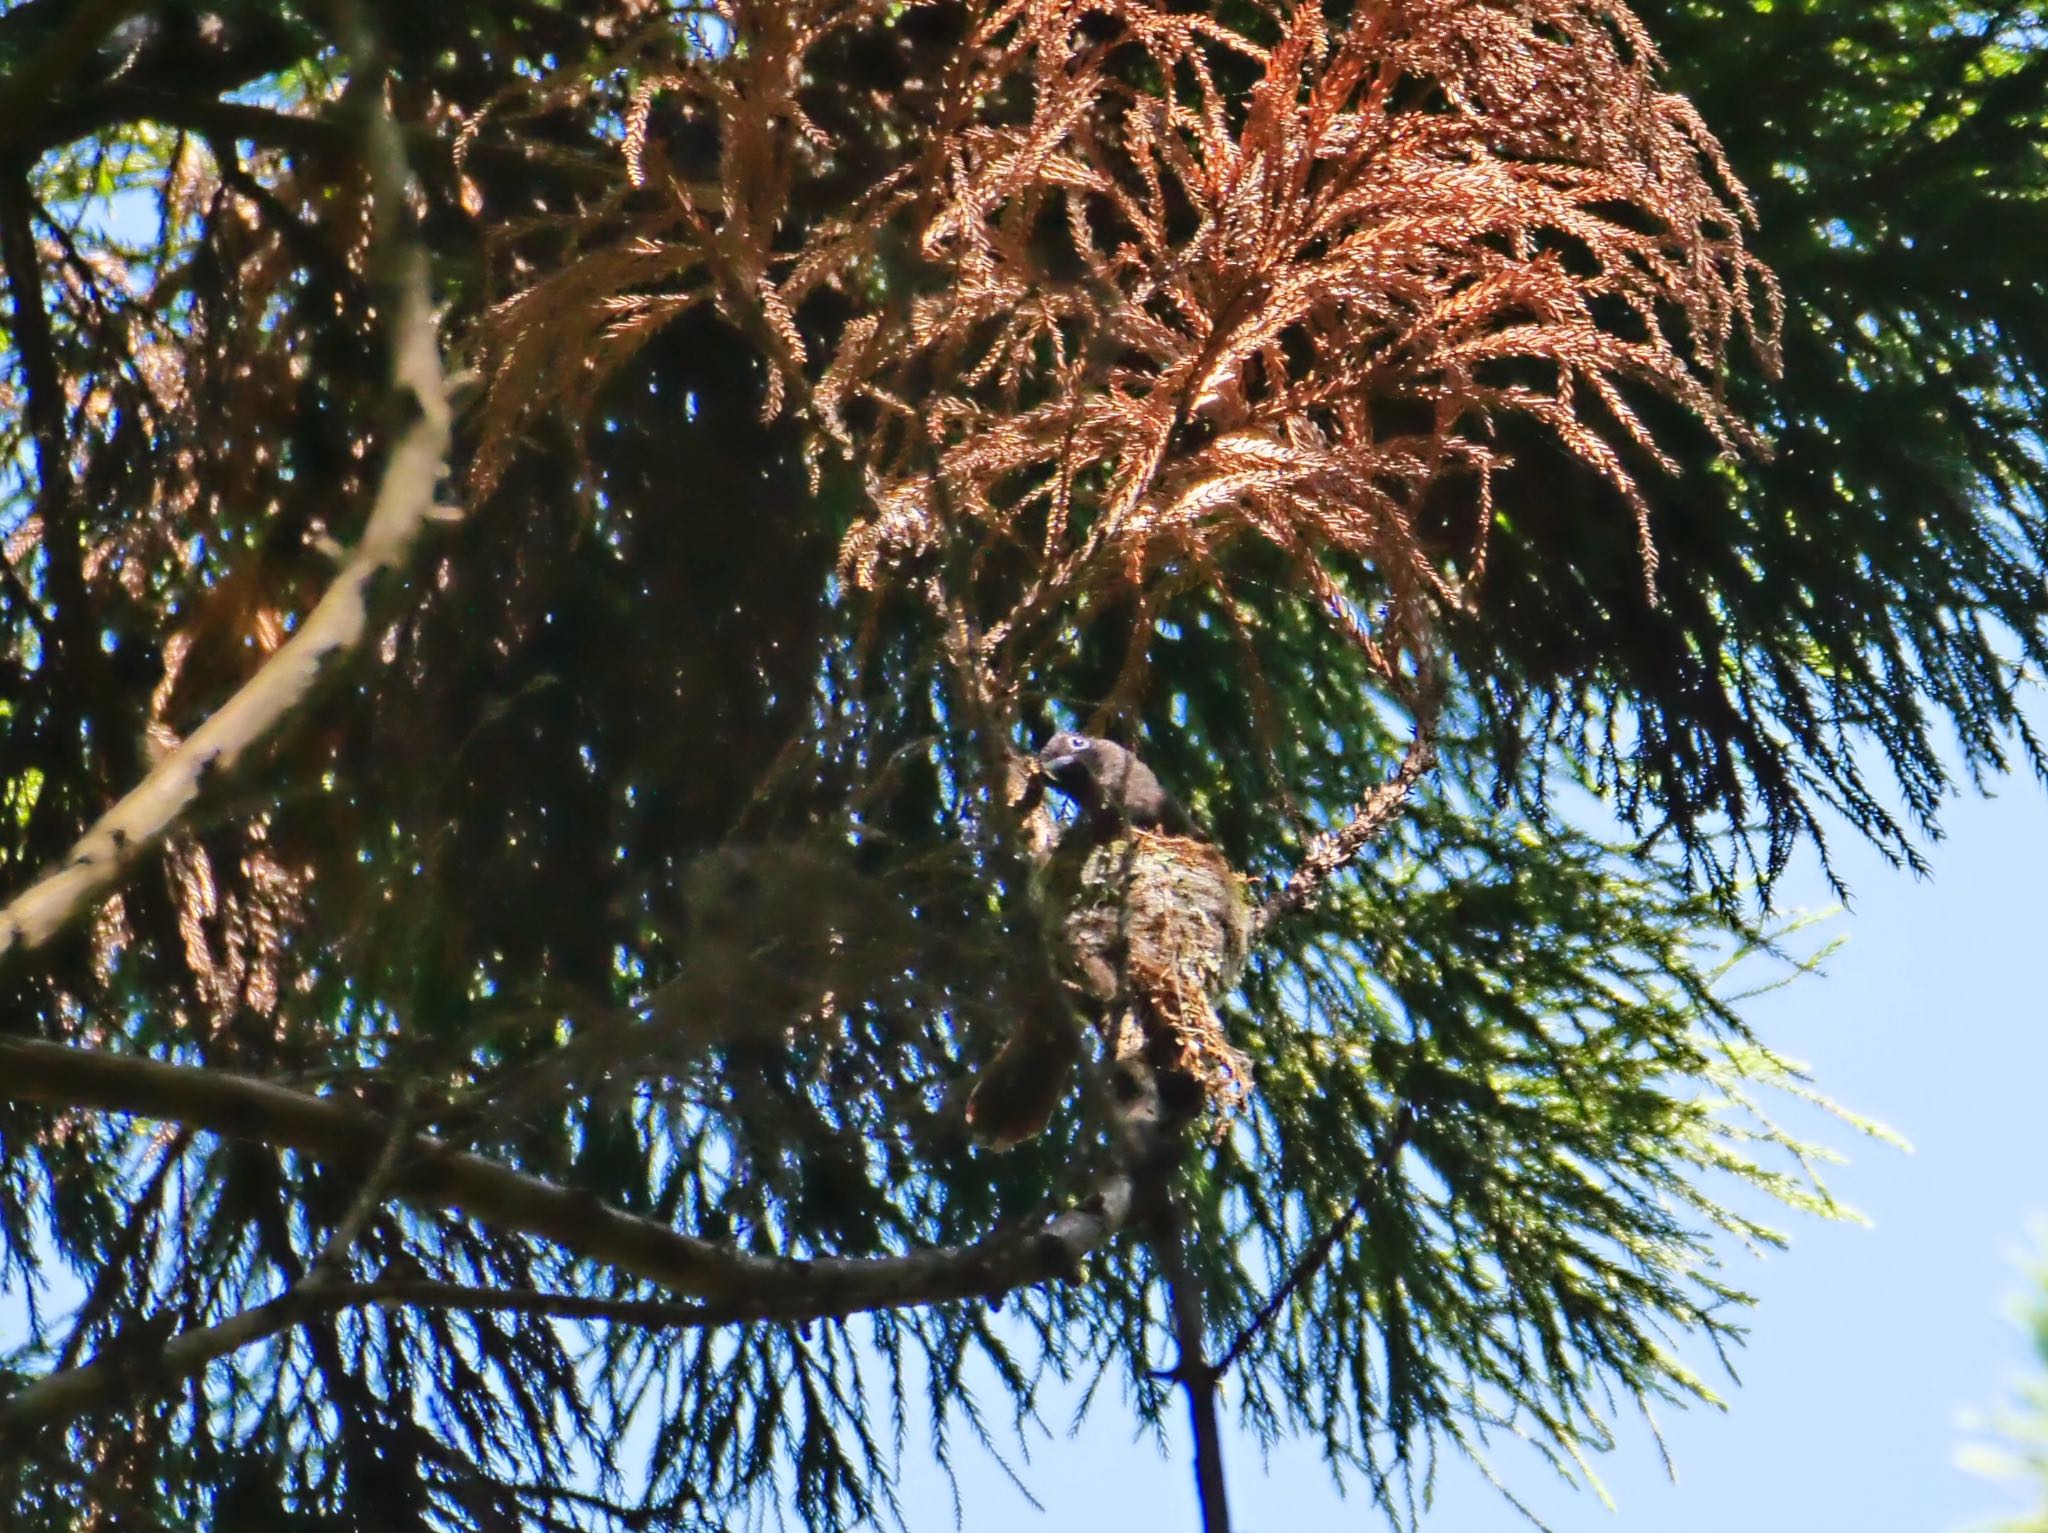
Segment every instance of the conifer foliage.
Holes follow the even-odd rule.
[[[713,1528],[768,1515],[827,1530],[891,1519],[903,1454],[1009,1447],[1056,1380],[1166,1427],[1186,1399],[1207,1527],[1225,1526],[1218,1412],[1265,1436],[1307,1434],[1393,1519],[1412,1520],[1441,1453],[1512,1433],[1575,1475],[1622,1410],[1713,1395],[1695,1361],[1739,1336],[1725,1249],[1781,1239],[1727,1200],[1743,1181],[1798,1209],[1835,1210],[1761,1098],[1804,1082],[1741,1022],[1726,971],[1785,962],[1752,897],[1829,815],[1905,857],[1952,787],[1941,731],[1980,773],[2027,754],[2020,677],[2045,661],[2038,278],[1957,235],[2048,208],[2040,18],[2031,8],[1723,6],[1710,0],[613,0],[426,6],[387,0],[20,0],[0,11],[0,237],[8,310],[0,542],[0,1249],[7,1277],[0,1486],[8,1526]],[[1032,888],[1056,824],[1030,788],[1028,752],[1063,726],[1133,744],[1256,897],[1243,978],[1202,1021],[1233,1086],[1202,1131],[1143,1137],[1092,1058],[1040,1137],[997,1153],[967,1135],[965,1099],[1018,1020],[1067,1005]],[[1628,833],[1554,811],[1601,793]],[[1751,90],[1759,57],[1780,57],[1797,90]]]
[[[577,407],[661,325],[701,303],[751,318],[768,373],[765,409],[795,408],[820,437],[811,452],[857,471],[866,507],[842,543],[842,566],[863,588],[914,580],[935,556],[968,569],[945,593],[977,626],[981,682],[1010,700],[1090,597],[1126,616],[1129,663],[1112,707],[1138,686],[1151,621],[1182,590],[1234,606],[1230,552],[1247,538],[1271,546],[1295,586],[1332,609],[1390,687],[1433,665],[1445,611],[1479,613],[1505,419],[1524,419],[1611,490],[1633,520],[1645,592],[1654,601],[1657,548],[1628,447],[1675,473],[1630,396],[1669,400],[1731,453],[1755,440],[1713,386],[1738,328],[1769,355],[1776,291],[1742,240],[1748,198],[1688,103],[1655,87],[1651,41],[1625,9],[1591,3],[1377,6],[1335,28],[1316,5],[1222,15],[1153,3],[1002,5],[938,15],[943,43],[871,38],[890,6],[818,0],[730,9],[730,46],[682,37],[675,73],[643,82],[626,119],[627,180],[645,195],[540,232],[584,247],[577,260],[495,306],[483,334],[500,359],[481,472],[488,484],[522,422],[558,400]],[[678,179],[650,122],[658,91],[685,121],[718,125],[713,180]],[[829,84],[851,80],[849,37],[882,54],[883,85],[847,102]],[[871,170],[865,191],[843,185],[855,165]]]

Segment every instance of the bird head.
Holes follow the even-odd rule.
[[[1182,835],[1195,833],[1192,820],[1130,749],[1109,740],[1064,730],[1049,740],[1036,759],[1038,776],[1072,798],[1084,817],[1098,821],[1111,820],[1142,828],[1159,829]]]
[[[1135,825],[1181,830],[1188,818],[1143,762],[1117,742],[1064,729],[1038,751],[1038,774],[1074,801],[1083,815],[1110,817]]]
[[[1045,779],[1076,798],[1087,798],[1103,779],[1112,753],[1120,754],[1120,748],[1109,742],[1073,731],[1063,731],[1053,735],[1039,753],[1037,760],[1038,769]]]

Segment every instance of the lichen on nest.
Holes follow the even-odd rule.
[[[1217,848],[1202,840],[1142,828],[1095,840],[1070,839],[1055,850],[1043,873],[1043,907],[1054,914],[1055,955],[1070,983],[1088,999],[1114,1058],[1140,1053],[1165,1077],[1191,1083],[1224,1122],[1250,1096],[1250,1061],[1231,1043],[1215,1002],[1234,985],[1249,952],[1250,910],[1242,881]]]

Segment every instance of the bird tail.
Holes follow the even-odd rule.
[[[1062,1010],[1061,1015],[1028,1014],[981,1073],[966,1106],[966,1122],[976,1138],[996,1151],[1008,1150],[1040,1134],[1065,1096],[1079,1052],[1079,1033],[1073,1019]]]

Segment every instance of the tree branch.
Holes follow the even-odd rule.
[[[297,151],[346,152],[355,140],[346,128],[327,117],[283,111],[270,107],[191,94],[170,88],[115,85],[51,113],[43,127],[53,146],[127,122],[150,121],[207,135]]]
[[[49,618],[4,551],[0,549],[0,587],[4,587],[15,603],[44,642],[54,646],[55,638]]]
[[[1168,1110],[1160,1094],[1157,1076],[1145,1053],[1142,1029],[1097,1028],[1114,1040],[1107,1105],[1114,1161],[1144,1214],[1150,1240],[1166,1282],[1177,1356],[1172,1375],[1187,1392],[1195,1451],[1197,1489],[1204,1533],[1230,1533],[1216,1398],[1217,1371],[1205,1361],[1204,1304],[1199,1282],[1185,1260],[1183,1221],[1172,1200],[1171,1177],[1186,1153],[1186,1121]],[[998,825],[992,859],[1014,860],[1020,844],[1033,861],[1042,861],[1049,849],[1050,819],[1037,805],[1041,784],[1028,760],[1011,745],[996,690],[962,606],[934,575],[926,588],[941,625],[941,644],[988,766],[987,798]],[[1032,900],[1020,900],[1019,919],[1041,925]],[[1043,931],[1034,930],[1033,950],[1049,955],[1052,950]],[[1038,822],[1034,832],[1023,824],[1026,815]]]
[[[1283,1281],[1234,1338],[1213,1369],[1217,1379],[1227,1373],[1293,1295],[1320,1268],[1363,1215],[1376,1184],[1385,1182],[1413,1130],[1414,1112],[1405,1101],[1397,1113],[1394,1129],[1376,1153],[1367,1186],[1358,1192],[1342,1214],[1307,1248]]]
[[[179,1334],[150,1352],[117,1339],[92,1362],[46,1376],[0,1401],[0,1445],[18,1444],[27,1435],[139,1393],[160,1394],[203,1372],[213,1362],[311,1321],[353,1308],[436,1309],[560,1320],[581,1320],[665,1330],[766,1322],[793,1324],[839,1318],[887,1306],[884,1302],[810,1294],[761,1303],[688,1304],[654,1300],[627,1300],[529,1290],[500,1290],[422,1280],[346,1283],[311,1279],[272,1300],[207,1327]]]
[[[4,261],[13,323],[12,340],[19,357],[25,397],[24,412],[34,444],[37,490],[35,505],[47,558],[46,593],[54,610],[47,627],[57,653],[52,657],[75,688],[84,688],[94,657],[84,581],[84,546],[76,511],[64,384],[57,360],[54,332],[44,296],[41,261],[34,234],[35,205],[27,160],[0,160],[0,263]],[[83,713],[83,704],[72,703],[73,712]]]
[[[62,100],[74,78],[107,38],[132,16],[143,9],[148,0],[68,0],[73,7],[30,58],[19,61],[0,90],[0,138],[14,139],[42,108]]]
[[[24,0],[0,16],[0,64],[7,82],[0,86],[0,148],[31,161],[44,151],[147,114],[133,110],[133,91],[176,91],[196,98],[217,96],[290,66],[306,52],[307,39],[298,23],[280,8],[237,6],[218,31],[202,40],[160,19],[148,30],[137,54],[119,64],[119,80],[111,80],[115,62],[102,55],[99,69],[86,68],[121,21],[150,7],[143,0]]]
[[[1352,862],[1397,816],[1419,782],[1436,762],[1435,736],[1439,703],[1432,689],[1418,712],[1413,734],[1399,766],[1388,780],[1365,793],[1345,825],[1317,836],[1288,882],[1255,913],[1252,938],[1256,942],[1275,922],[1308,906],[1329,878]]]
[[[293,152],[344,153],[354,141],[346,128],[328,118],[165,88],[121,84],[54,107],[41,122],[42,147],[53,147],[127,123],[145,120],[186,129],[211,139],[242,141]],[[493,163],[512,169],[563,175],[583,183],[609,183],[616,171],[609,161],[567,149],[532,144],[471,141],[464,156],[470,162]],[[407,124],[401,128],[410,160],[432,174],[451,175],[457,170],[454,142],[425,125]]]
[[[92,1330],[106,1320],[123,1297],[130,1281],[130,1265],[141,1246],[157,1227],[158,1206],[167,1183],[190,1145],[191,1132],[180,1129],[162,1149],[157,1166],[137,1198],[130,1202],[127,1221],[118,1235],[100,1254],[99,1267],[90,1290],[74,1311],[70,1333],[57,1357],[60,1370],[74,1366]]]
[[[389,1193],[419,1208],[454,1208],[486,1227],[548,1240],[572,1254],[687,1295],[733,1306],[735,1318],[764,1317],[806,1304],[825,1313],[999,1296],[1013,1289],[1072,1274],[1084,1257],[1123,1226],[1132,1200],[1127,1179],[1111,1176],[1079,1205],[1035,1224],[962,1246],[937,1247],[897,1257],[792,1259],[755,1256],[677,1232],[666,1225],[612,1208],[589,1193],[572,1190],[454,1147],[430,1134],[407,1137],[390,1177]],[[165,1064],[39,1041],[0,1041],[0,1096],[91,1110],[126,1113],[302,1153],[331,1164],[363,1168],[389,1136],[389,1120],[360,1108],[225,1071]]]
[[[412,1114],[418,1097],[417,1080],[408,1083],[398,1111],[389,1121],[379,1154],[343,1217],[336,1224],[299,1286],[302,1290],[316,1286],[332,1286],[346,1269],[349,1253],[373,1214],[384,1200],[400,1168],[401,1159],[411,1138]]]
[[[214,1360],[342,1303],[367,1302],[366,1291],[337,1284],[327,1269],[384,1192],[424,1208],[450,1207],[501,1231],[551,1240],[573,1255],[710,1302],[704,1307],[664,1307],[663,1323],[818,1317],[896,1305],[997,1297],[1017,1287],[1073,1273],[1083,1256],[1121,1227],[1131,1203],[1127,1180],[1111,1176],[1083,1204],[1021,1230],[1003,1231],[979,1243],[870,1260],[764,1258],[699,1240],[342,1103],[225,1072],[138,1060],[46,1042],[0,1043],[9,1097],[163,1119],[367,1170],[365,1185],[308,1280],[269,1304],[157,1344],[148,1324],[97,1362],[49,1376],[0,1405],[0,1426],[16,1432],[72,1417],[134,1384],[190,1377]],[[450,410],[434,332],[424,254],[395,232],[405,206],[406,166],[396,127],[369,90],[350,93],[366,105],[373,216],[372,260],[395,273],[393,395],[408,396],[415,415],[390,452],[362,540],[302,627],[241,690],[82,838],[65,863],[0,911],[0,956],[33,948],[79,916],[156,842],[178,826],[213,780],[242,763],[301,709],[336,663],[366,642],[374,586],[406,563],[429,520],[449,447]],[[461,1302],[482,1307],[578,1308],[568,1297],[460,1294]],[[379,1291],[375,1302],[454,1301],[454,1291],[413,1287]],[[370,51],[359,7],[348,5],[339,16],[359,61]]]
[[[0,910],[0,960],[45,942],[113,888],[144,853],[175,828],[212,783],[241,765],[300,711],[339,662],[362,647],[371,631],[370,610],[376,590],[404,568],[435,512],[435,496],[450,445],[451,411],[438,349],[424,253],[394,232],[403,212],[407,174],[395,127],[381,110],[372,112],[368,156],[380,226],[372,251],[390,267],[395,297],[391,393],[413,419],[391,448],[361,540],[308,618],[241,689],[83,835],[61,865]],[[62,529],[46,525],[55,576]]]
[[[1176,1345],[1176,1362],[1169,1376],[1178,1382],[1187,1396],[1195,1457],[1196,1489],[1203,1533],[1229,1533],[1230,1523],[1222,1454],[1216,1389],[1224,1369],[1207,1361],[1205,1304],[1202,1283],[1187,1261],[1185,1221],[1170,1200],[1170,1190],[1161,1182],[1153,1217],[1153,1244],[1166,1284],[1169,1315]]]

